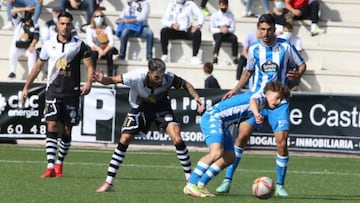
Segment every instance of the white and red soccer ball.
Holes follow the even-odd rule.
[[[254,196],[260,199],[267,199],[272,197],[275,191],[275,184],[273,180],[271,178],[267,177],[259,177],[253,181],[252,190]]]

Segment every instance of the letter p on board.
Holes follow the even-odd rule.
[[[82,110],[83,112],[83,120],[81,130],[82,134],[96,135],[97,139],[95,140],[113,141],[114,137],[115,118],[116,100],[116,94],[115,90],[111,89],[103,88],[92,88],[90,93],[84,97]]]

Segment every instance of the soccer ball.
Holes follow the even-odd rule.
[[[253,181],[252,190],[254,196],[260,199],[267,199],[272,197],[275,191],[275,184],[271,178],[267,177],[259,177]]]

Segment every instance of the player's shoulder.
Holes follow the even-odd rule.
[[[44,41],[42,47],[54,47],[57,42],[58,44],[57,36],[55,35],[53,36],[51,36],[48,40]]]
[[[276,40],[276,42],[282,45],[291,46],[291,42],[289,40],[279,37],[277,37]]]
[[[259,39],[255,41],[250,43],[249,48],[250,49],[254,49],[260,46],[261,46],[261,40]]]
[[[176,76],[176,74],[172,72],[168,71],[167,71],[163,74],[167,77],[172,77]]]

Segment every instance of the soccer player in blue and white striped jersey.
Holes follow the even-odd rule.
[[[292,44],[287,40],[276,38],[275,31],[275,18],[270,14],[264,14],[258,19],[257,28],[260,35],[260,40],[252,44],[249,49],[247,67],[236,87],[231,90],[224,95],[224,99],[232,96],[238,92],[248,81],[250,77],[254,74],[254,86],[250,91],[255,93],[263,90],[264,86],[271,81],[278,81],[288,86],[289,81],[299,79],[304,73],[306,69],[306,65],[303,59]],[[289,104],[286,100],[277,108],[273,110],[268,110],[266,117],[274,133],[277,147],[276,167],[277,175],[277,183],[275,195],[282,197],[289,196],[284,187],[285,179],[289,157],[288,155],[287,142],[290,127],[289,114]],[[235,143],[235,151],[236,157],[234,163],[228,167],[223,183],[217,188],[217,192],[221,193],[225,193],[229,192],[232,178],[242,156],[243,151],[248,139],[252,133],[258,126],[255,121],[255,118],[251,118],[245,122],[242,122],[239,127],[239,133]]]
[[[209,149],[209,152],[202,157],[198,162],[192,173],[188,182],[184,189],[184,193],[190,195],[197,197],[213,197],[214,195],[209,192],[205,186],[228,165],[232,164],[235,158],[233,138],[231,132],[231,126],[243,119],[246,119],[254,115],[257,124],[261,124],[263,121],[263,116],[264,109],[274,109],[281,105],[282,101],[287,99],[290,95],[290,91],[288,87],[276,81],[265,84],[264,92],[239,94],[218,103],[206,111],[201,117],[200,126],[205,138],[205,142]]]

